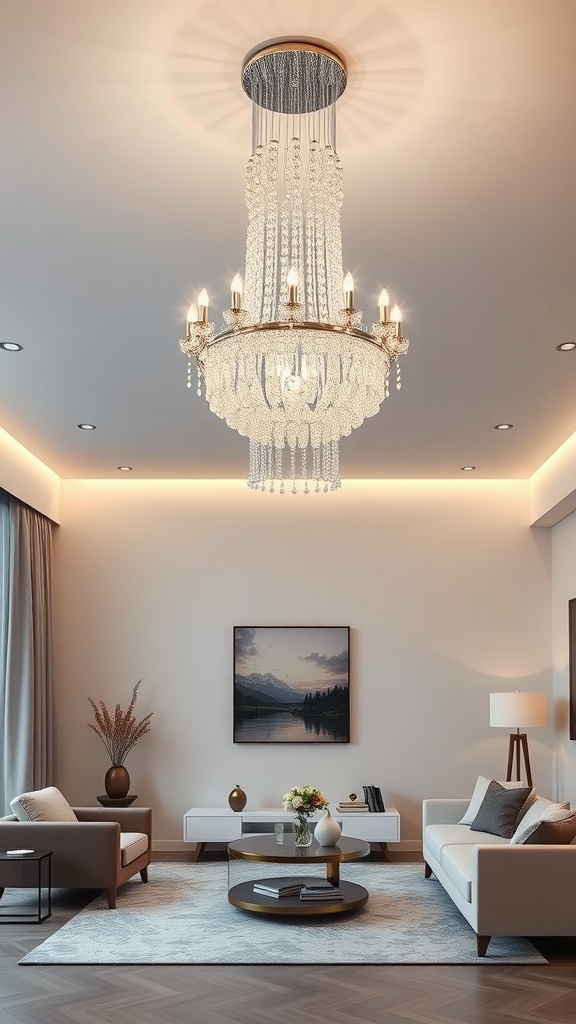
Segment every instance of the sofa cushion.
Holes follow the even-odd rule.
[[[148,835],[141,833],[136,833],[128,832],[126,833],[121,833],[120,846],[121,844],[121,863],[123,867],[131,863],[148,850]]]
[[[454,845],[466,845],[470,846],[489,843],[507,845],[508,839],[492,836],[488,839],[485,832],[472,831],[469,827],[457,824],[434,824],[426,827],[424,838],[425,847],[439,862],[443,863],[442,855],[445,848]]]
[[[470,827],[474,830],[488,833],[510,839],[515,831],[517,818],[522,808],[532,791],[532,787],[527,787],[512,789],[506,789],[493,779],[489,785],[479,810]]]
[[[471,904],[472,898],[473,843],[464,845],[452,845],[443,849],[442,854],[442,866],[447,875],[464,899]]]
[[[59,790],[53,786],[37,791],[33,791],[21,794],[9,803],[19,821],[73,822],[78,820],[72,808]]]
[[[576,836],[576,811],[571,811],[568,805],[546,801],[544,806],[534,809],[540,812],[528,814],[522,820],[509,842],[514,845],[527,844],[569,845]]]
[[[467,825],[471,825],[476,817],[489,786],[492,781],[496,781],[483,776],[479,776],[476,783],[469,805],[464,815],[460,820],[459,824]],[[517,789],[522,787],[522,783],[513,781],[499,781],[498,783],[502,788],[509,789]],[[520,814],[523,814],[536,798],[536,791],[532,789],[524,805],[521,809]]]

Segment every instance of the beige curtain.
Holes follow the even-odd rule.
[[[53,524],[45,517],[0,488],[0,814],[9,812],[9,802],[17,793],[43,787],[51,782],[52,766],[52,715],[51,580]]]

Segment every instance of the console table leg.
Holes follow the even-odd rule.
[[[387,842],[381,842],[380,845],[382,854],[385,861],[389,863],[390,861],[388,846]]]
[[[196,845],[194,861],[197,862],[200,858],[207,844],[205,843],[201,843],[197,842]]]

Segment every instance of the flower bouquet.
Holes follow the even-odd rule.
[[[309,818],[315,811],[324,809],[328,807],[328,798],[324,792],[306,785],[298,787],[293,787],[282,797],[282,803],[284,810],[294,813],[294,838],[295,846],[303,847],[310,846],[312,841],[312,836],[309,825]]]

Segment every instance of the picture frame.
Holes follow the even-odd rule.
[[[570,719],[570,739],[576,739],[576,597],[573,597],[568,603],[568,654],[569,676],[569,692],[568,703]]]
[[[350,626],[234,626],[233,699],[233,743],[350,743]]]

